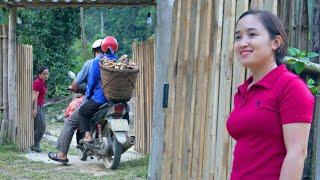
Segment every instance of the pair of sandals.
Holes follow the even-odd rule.
[[[70,161],[67,159],[61,159],[57,157],[57,153],[50,152],[49,151],[48,156],[51,160],[59,162],[63,164],[64,165],[65,165]]]

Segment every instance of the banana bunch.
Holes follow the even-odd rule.
[[[130,62],[127,55],[125,55],[121,56],[117,61],[112,61],[106,58],[105,57],[101,58],[102,65],[108,68],[119,69],[119,70],[130,69],[136,69],[138,68],[136,64],[137,63],[131,62]]]

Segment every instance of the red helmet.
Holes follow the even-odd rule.
[[[106,52],[109,47],[112,51],[117,51],[118,49],[118,44],[116,39],[112,36],[108,36],[104,38],[101,45],[101,48],[103,52]]]

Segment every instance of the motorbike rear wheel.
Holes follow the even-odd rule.
[[[111,142],[112,148],[112,152],[113,156],[104,157],[103,160],[105,167],[108,169],[114,170],[118,168],[120,162],[122,151],[122,146],[114,136],[110,138],[112,143]]]

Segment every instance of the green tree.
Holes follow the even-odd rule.
[[[34,64],[34,75],[38,67],[45,66],[49,68],[50,73],[50,77],[47,83],[49,91],[47,96],[51,97],[54,95],[62,95],[66,93],[65,90],[70,82],[67,78],[67,71],[73,68],[78,64],[71,58],[71,47],[76,38],[79,37],[80,30],[79,25],[79,9],[66,9],[24,9],[18,12],[22,20],[22,24],[17,27],[18,43],[30,44],[33,46]]]

